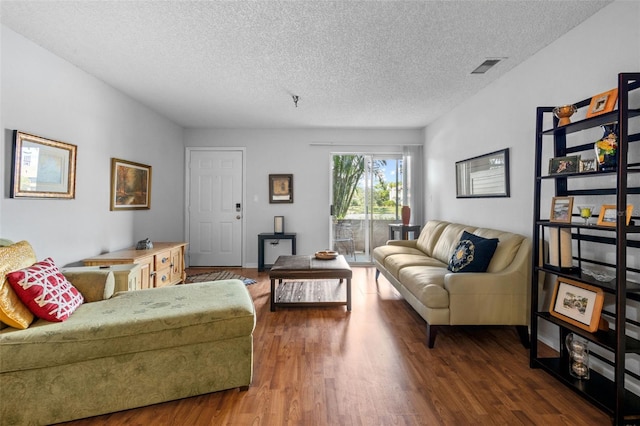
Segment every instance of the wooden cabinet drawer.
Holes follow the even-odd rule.
[[[171,266],[171,252],[170,250],[166,250],[155,254],[155,263],[154,267],[155,271],[159,271],[163,269],[168,268]]]
[[[161,287],[166,286],[172,284],[171,279],[171,269],[172,268],[169,267],[156,271],[155,276],[155,287]]]

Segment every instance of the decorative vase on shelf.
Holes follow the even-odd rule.
[[[575,336],[573,333],[569,333],[565,340],[565,345],[567,349],[569,357],[569,373],[574,377],[578,379],[585,380],[589,379],[589,355],[588,342]]]
[[[616,123],[609,123],[601,126],[604,131],[603,137],[595,143],[596,158],[598,165],[598,169],[602,171],[613,171],[617,169],[617,157],[618,127]]]
[[[570,118],[577,110],[574,105],[563,105],[553,109],[553,114],[559,119],[558,126],[563,126],[571,123]]]
[[[410,207],[405,205],[406,206],[402,206],[401,212],[402,222],[403,225],[409,225],[410,221],[411,210]]]

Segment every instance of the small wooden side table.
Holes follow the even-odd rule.
[[[409,233],[413,233],[413,239],[417,239],[419,235],[420,231],[420,225],[405,225],[401,224],[389,224],[389,239],[391,240],[395,239],[395,233],[400,232],[401,240],[409,240]]]

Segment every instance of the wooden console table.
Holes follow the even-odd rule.
[[[108,253],[84,260],[83,262],[85,266],[101,266],[125,264],[136,264],[140,265],[140,273],[139,277],[140,289],[168,286],[182,282],[186,279],[184,256],[187,244],[186,242],[153,242],[153,249],[137,250],[133,247]]]
[[[296,254],[296,233],[260,233],[258,236],[258,272],[264,271],[266,267],[270,267],[273,265],[265,265],[264,260],[264,245],[266,240],[274,239],[276,240],[287,239],[291,240],[291,254],[294,255]]]

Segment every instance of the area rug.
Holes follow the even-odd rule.
[[[224,271],[219,271],[197,274],[186,277],[185,283],[191,283],[213,281],[232,279],[238,279],[244,282],[245,285],[248,285],[256,283],[256,281],[252,279],[244,277],[240,275],[222,270]]]

